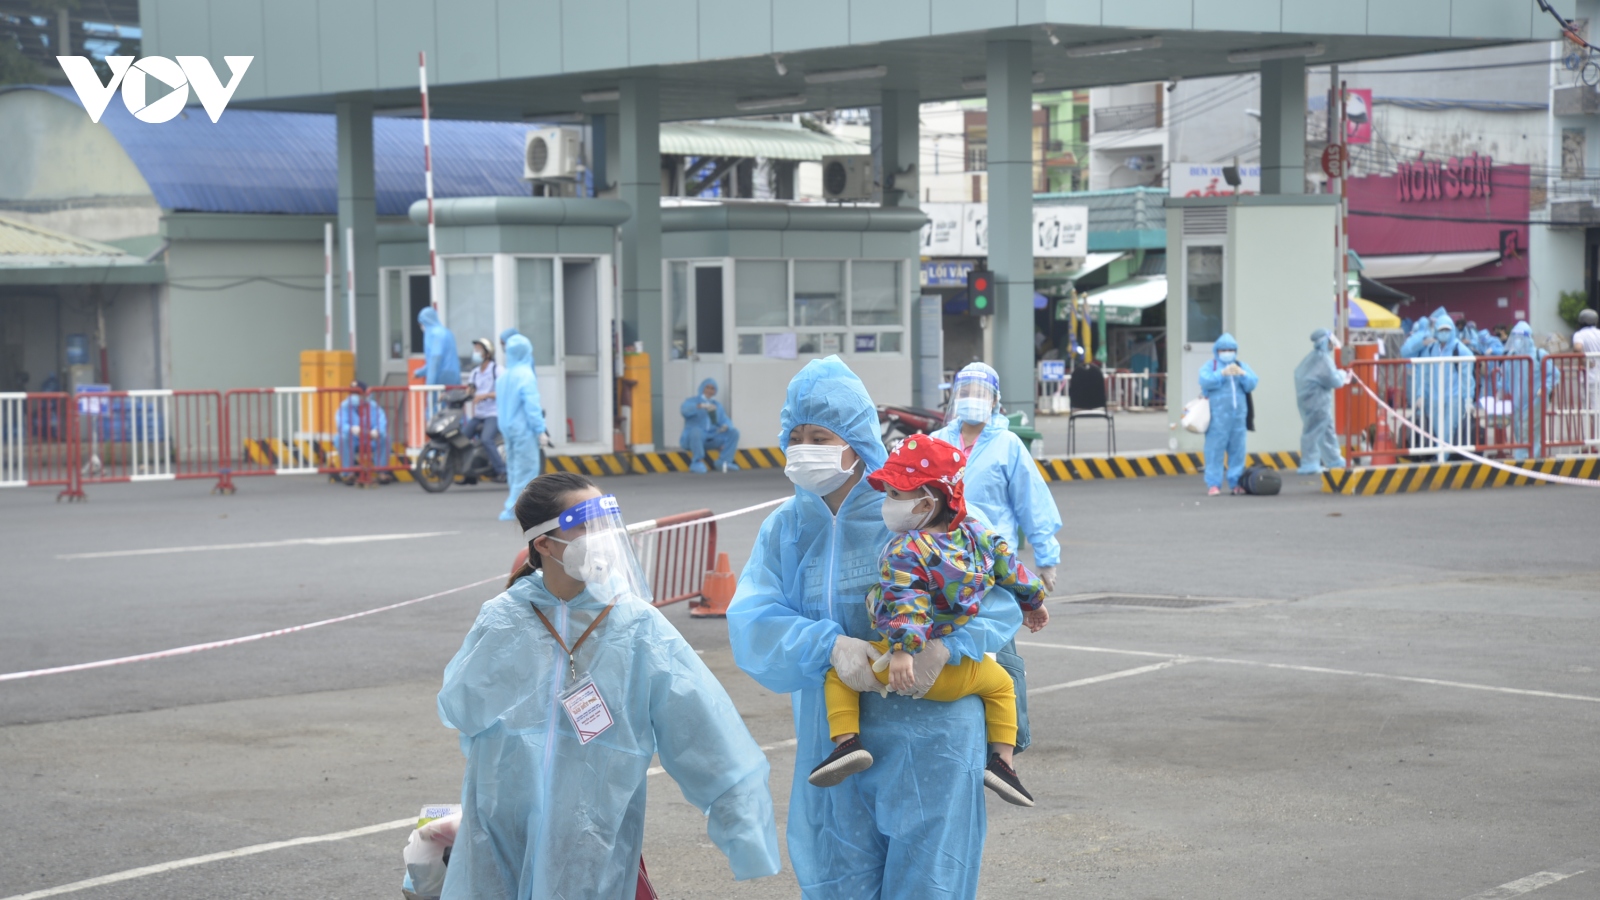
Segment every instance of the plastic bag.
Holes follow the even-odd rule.
[[[449,853],[459,829],[461,815],[459,806],[424,807],[417,826],[411,833],[402,855],[406,870],[402,891],[406,900],[437,900],[441,895],[447,868]]]
[[[1184,406],[1180,422],[1185,429],[1194,433],[1203,434],[1207,432],[1210,424],[1210,416],[1209,401],[1204,397],[1198,397]]]

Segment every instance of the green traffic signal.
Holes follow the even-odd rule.
[[[986,309],[989,303],[988,299],[985,295],[979,294],[974,299],[974,304],[977,309]]]

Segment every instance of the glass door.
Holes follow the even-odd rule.
[[[716,379],[719,389],[718,399],[728,408],[732,391],[727,377],[730,348],[727,344],[728,268],[722,260],[709,261],[669,261],[666,266],[665,291],[666,295],[665,344],[667,358],[664,367],[665,438],[669,444],[675,443],[683,428],[678,405],[694,394],[704,378]]]
[[[1185,402],[1199,396],[1198,374],[1201,366],[1213,358],[1214,342],[1224,332],[1225,252],[1220,240],[1216,243],[1185,243],[1183,265],[1183,371],[1185,382],[1177,395]],[[1175,393],[1169,384],[1169,396]]]
[[[430,304],[430,280],[427,268],[383,268],[380,279],[382,327],[384,338],[383,371],[385,384],[403,384],[408,374],[408,360],[423,358],[422,332],[416,315]]]

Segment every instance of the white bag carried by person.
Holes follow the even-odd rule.
[[[1191,401],[1184,406],[1180,422],[1185,429],[1193,433],[1202,434],[1207,433],[1210,422],[1210,416],[1209,401],[1203,396]]]
[[[403,854],[406,872],[401,891],[406,900],[436,900],[441,895],[447,867],[448,853],[453,844],[459,827],[461,815],[459,805],[439,805],[422,808],[417,826],[411,833]]]

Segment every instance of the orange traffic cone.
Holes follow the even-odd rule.
[[[1397,464],[1397,459],[1394,453],[1395,448],[1387,422],[1387,416],[1382,416],[1377,420],[1371,464],[1375,466],[1387,466]]]
[[[730,562],[728,554],[724,552],[718,554],[715,570],[706,572],[702,587],[702,601],[691,606],[691,615],[695,617],[725,617],[729,604],[736,590],[736,579],[730,568]]]

